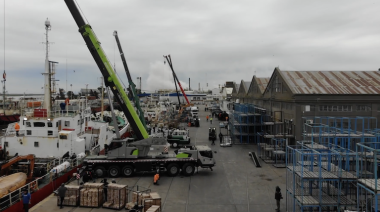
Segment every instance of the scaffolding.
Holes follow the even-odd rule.
[[[380,191],[378,175],[380,174],[378,167],[380,156],[380,131],[377,127],[377,119],[373,117],[303,117],[303,140],[297,142],[297,146],[287,146],[286,153],[287,201],[286,203],[288,211],[342,211],[346,210],[363,211],[378,211],[378,205],[380,198]]]
[[[352,151],[347,150],[339,147],[332,147],[329,149],[311,149],[305,146],[299,145],[295,146],[288,146],[286,152],[286,165],[287,169],[286,173],[287,181],[287,200],[286,205],[288,211],[344,211],[344,209],[356,209],[356,190],[354,185],[356,184],[356,175],[351,173],[355,168],[355,162],[356,154]]]
[[[303,134],[302,132],[303,140],[296,142],[301,145],[305,145],[310,148],[328,148],[329,145],[333,145],[348,149],[354,151],[356,150],[356,144],[366,142],[375,142],[379,140],[380,134],[378,129],[377,131],[377,122],[376,118],[372,117],[303,117]],[[372,126],[376,127],[373,130],[371,127]]]
[[[379,210],[380,192],[380,181],[379,177],[380,143],[378,142],[369,142],[367,143],[358,143],[356,148],[357,159],[356,163],[358,180],[357,187],[357,192],[358,198],[357,205],[357,209],[361,211],[374,212]]]
[[[231,131],[231,137],[235,145],[236,144],[257,144],[261,143],[270,144],[272,138],[294,138],[294,126],[292,120],[283,120],[281,111],[276,111],[273,116],[268,115],[266,109],[257,106],[252,104],[244,104],[234,103],[234,111],[231,118],[229,120],[229,127]]]

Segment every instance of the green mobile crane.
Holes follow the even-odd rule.
[[[119,80],[109,61],[96,36],[90,25],[85,22],[73,0],[65,0],[66,3],[75,21],[79,28],[79,31],[83,38],[88,48],[101,72],[104,77],[105,85],[110,87],[113,93],[121,107],[128,120],[131,127],[135,135],[137,140],[145,139],[149,137],[144,125],[141,121],[133,106],[130,102],[127,95],[124,90],[122,85]]]
[[[129,100],[107,58],[97,38],[90,25],[86,24],[77,7],[73,0],[64,0],[78,26],[81,34],[87,45],[105,80],[106,86],[110,87],[117,100],[121,106],[136,136],[136,139],[127,138],[125,139],[114,139],[106,148],[106,155],[99,155],[89,156],[84,159],[83,166],[85,170],[94,171],[97,177],[105,177],[107,174],[112,177],[117,177],[121,175],[130,176],[135,172],[155,172],[165,170],[169,175],[173,176],[178,175],[181,169],[185,176],[193,175],[196,167],[207,168],[212,169],[215,165],[212,149],[207,146],[195,146],[188,148],[180,149],[174,154],[164,154],[167,149],[167,142],[165,138],[148,137],[148,133]]]
[[[137,108],[139,115],[140,120],[146,129],[147,127],[145,121],[144,113],[140,105],[140,101],[136,91],[136,86],[133,82],[131,75],[126,62],[122,48],[119,40],[117,31],[115,30],[113,34],[115,37],[120,54],[123,64],[126,74],[128,78],[129,85],[131,94],[133,99],[134,99],[135,107]]]

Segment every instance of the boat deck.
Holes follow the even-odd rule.
[[[218,139],[213,146],[208,139],[208,127],[214,127],[219,130],[219,121],[215,118],[212,125],[205,120],[206,114],[210,115],[210,111],[204,112],[204,105],[198,105],[199,109],[200,127],[193,127],[189,128],[192,145],[208,145],[215,151],[214,156],[216,161],[216,165],[212,170],[199,168],[198,172],[190,177],[186,177],[179,175],[173,178],[162,174],[158,185],[153,185],[153,174],[144,174],[136,175],[130,178],[116,178],[116,183],[132,186],[136,185],[151,189],[154,192],[158,192],[162,199],[162,211],[167,212],[197,212],[201,211],[214,212],[252,212],[257,211],[264,212],[268,211],[273,212],[277,206],[274,197],[275,187],[279,186],[284,197],[286,196],[286,169],[277,169],[270,164],[262,163],[262,168],[256,168],[249,156],[247,152],[257,151],[255,145],[234,145],[230,148],[220,147]],[[33,212],[50,212],[60,208],[56,206],[57,201],[55,196],[53,194],[29,210]],[[111,209],[101,208],[66,207],[59,211],[84,212],[99,212],[112,211]],[[285,211],[285,200],[281,200],[281,209]],[[227,132],[224,128],[222,133]]]

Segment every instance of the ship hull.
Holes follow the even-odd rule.
[[[73,173],[76,173],[77,169],[81,167],[83,165],[78,165],[80,166],[75,167],[68,172],[47,184],[41,188],[40,188],[35,192],[31,194],[31,204],[29,204],[29,208],[30,208],[37,204],[41,201],[43,200],[53,193],[53,191],[57,190],[59,186],[63,183],[66,183],[73,175]],[[15,204],[4,210],[3,212],[23,212],[23,205],[21,201],[20,201]],[[0,206],[3,207],[5,206]]]

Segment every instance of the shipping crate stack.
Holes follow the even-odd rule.
[[[128,211],[129,210],[135,206],[137,202],[137,205],[143,205],[144,207],[144,200],[146,199],[150,199],[150,194],[146,192],[140,191],[133,191],[131,196],[132,196],[131,202],[128,202],[125,207]]]
[[[105,202],[102,207],[114,209],[119,209],[124,208],[127,198],[127,186],[125,185],[116,184],[112,183],[113,184],[108,184],[107,193],[107,202]]]
[[[147,208],[146,212],[160,212],[161,210],[160,211],[161,207],[157,205],[154,205],[152,206],[148,209]],[[144,210],[145,212],[145,209]]]
[[[103,203],[103,183],[86,183],[85,182],[84,187],[81,191],[80,189],[80,206],[83,207],[100,207]]]
[[[160,210],[161,206],[161,198],[157,192],[151,192],[147,198],[144,198],[143,203],[144,201],[144,212],[155,212]],[[153,207],[153,206],[157,206],[158,207]]]
[[[143,204],[143,200],[151,197],[150,196],[148,193],[144,193],[139,191],[135,191],[133,192],[132,193],[132,202],[135,203],[136,203],[137,201],[138,205],[142,205]]]
[[[79,200],[80,187],[76,185],[66,185],[67,191],[66,191],[63,203],[64,206],[78,206]],[[60,204],[60,198],[61,197],[57,196],[57,206],[61,205]]]

